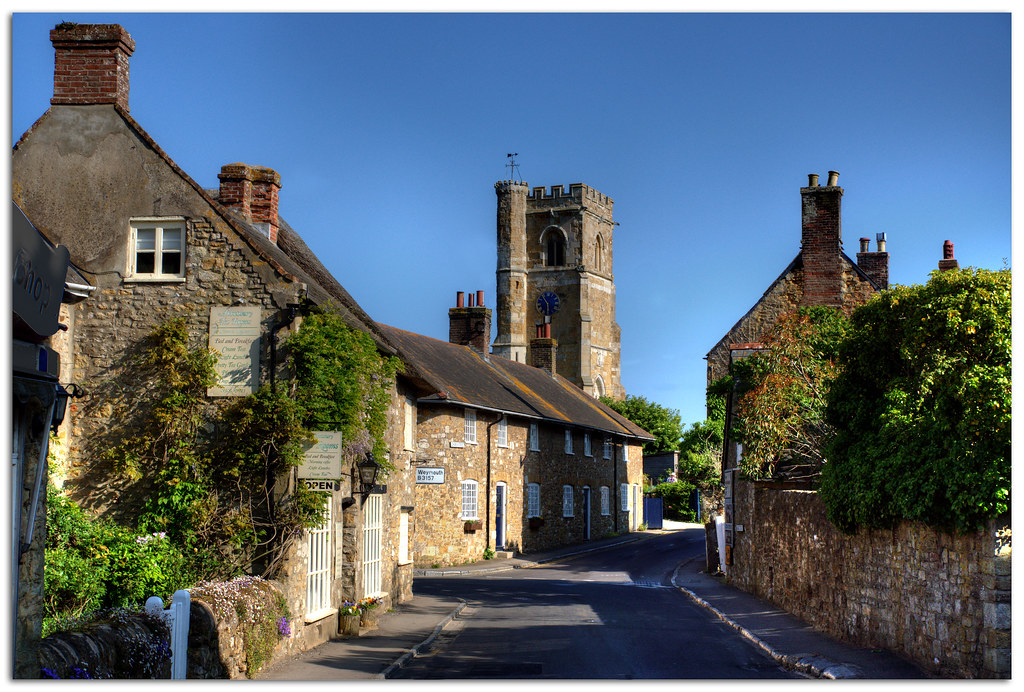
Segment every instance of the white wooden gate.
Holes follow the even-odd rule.
[[[363,527],[363,552],[362,556],[363,574],[363,594],[369,596],[381,593],[382,587],[381,579],[382,507],[382,494],[370,494],[364,504]]]
[[[145,604],[146,612],[165,621],[170,632],[171,662],[171,679],[184,680],[187,676],[187,660],[188,638],[190,622],[190,593],[186,590],[178,590],[173,594],[170,608],[164,611],[163,600],[157,596],[150,597]]]
[[[331,546],[331,525],[332,521],[331,504],[328,500],[326,520],[319,528],[307,530],[307,549],[308,556],[306,602],[306,620],[318,619],[332,612],[330,596],[332,551]]]

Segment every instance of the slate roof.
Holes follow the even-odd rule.
[[[424,378],[438,388],[437,393],[418,399],[422,403],[454,404],[503,412],[509,414],[646,440],[655,439],[652,435],[590,396],[561,376],[553,376],[541,369],[490,354],[486,358],[469,347],[450,343],[385,325],[379,324],[381,330],[390,342],[397,347],[402,358],[413,365]]]

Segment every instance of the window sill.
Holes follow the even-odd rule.
[[[336,608],[329,607],[305,615],[304,618],[305,623],[308,624],[321,620],[337,612]]]
[[[402,566],[411,565],[414,561],[410,559],[407,560],[400,560],[397,562],[398,566]]]
[[[124,283],[186,283],[186,278],[184,277],[170,276],[134,276],[122,278]]]

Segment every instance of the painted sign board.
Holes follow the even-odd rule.
[[[216,365],[218,380],[216,385],[208,389],[208,396],[245,396],[255,392],[258,385],[260,336],[262,313],[261,306],[211,306],[209,347],[219,353]]]
[[[315,479],[301,479],[307,489],[317,491],[333,491],[339,489],[339,484],[335,481]]]
[[[297,470],[297,478],[304,479],[338,480],[342,477],[342,436],[340,431],[314,431],[315,442],[307,446],[304,451],[304,460]]]
[[[51,247],[13,201],[13,222],[12,227],[13,281],[12,304],[13,310],[35,334],[44,337],[54,334],[59,328],[58,317],[70,258],[68,249],[61,245]]]
[[[444,468],[416,468],[416,484],[443,484],[445,481],[445,472]]]

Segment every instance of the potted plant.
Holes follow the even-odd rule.
[[[377,625],[377,608],[382,604],[383,600],[380,596],[373,596],[371,597],[365,597],[359,601],[358,606],[361,612],[360,626],[369,630],[376,629]]]
[[[544,524],[544,518],[537,516],[529,517],[528,522],[529,529],[533,530],[537,530],[541,528]]]
[[[344,601],[339,610],[340,618],[340,633],[344,636],[359,636],[362,611],[358,605],[350,601]]]
[[[465,521],[464,528],[464,533],[474,533],[482,528],[482,522],[478,519],[474,520],[469,520]]]

